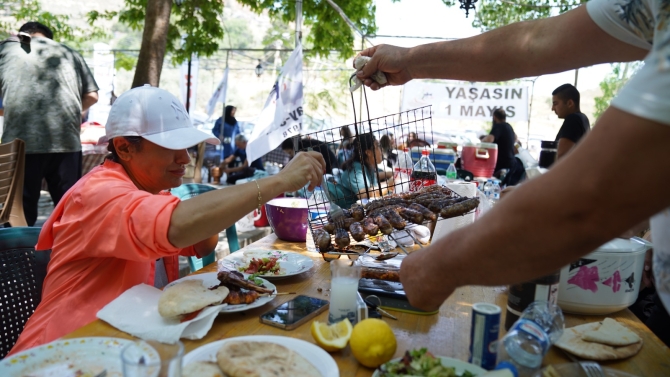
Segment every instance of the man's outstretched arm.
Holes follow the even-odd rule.
[[[559,72],[601,63],[631,61],[643,59],[648,51],[623,42],[607,34],[589,17],[585,5],[558,16],[539,20],[514,23],[470,38],[422,45],[411,48],[403,48],[387,45],[376,46],[361,52],[362,56],[371,56],[372,60],[365,66],[359,78],[365,78],[365,84],[376,90],[380,87],[368,77],[377,70],[385,71],[390,85],[401,85],[412,79],[435,78],[471,81],[499,81]]]

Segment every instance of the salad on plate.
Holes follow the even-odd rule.
[[[476,375],[468,371],[458,374],[455,367],[448,367],[443,365],[440,358],[433,355],[424,348],[418,350],[406,351],[403,358],[390,361],[380,366],[378,370],[378,376],[383,377],[409,376],[434,377],[475,377]]]

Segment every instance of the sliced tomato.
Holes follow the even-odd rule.
[[[182,323],[193,319],[201,312],[204,308],[188,314],[187,314],[183,316],[180,322]]]

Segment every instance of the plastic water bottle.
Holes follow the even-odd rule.
[[[405,148],[398,153],[398,157],[396,165],[394,168],[399,168],[401,173],[407,174],[408,178],[411,174],[414,166],[411,155],[409,149]]]
[[[446,177],[448,182],[452,182],[456,180],[457,178],[457,171],[455,166],[453,165],[455,164],[450,164],[447,170],[446,171]]]
[[[430,160],[430,152],[424,149],[421,153],[422,155],[419,161],[415,164],[411,175],[410,188],[411,192],[420,191],[424,187],[428,187],[437,183],[437,175],[435,167]]]
[[[492,196],[492,192],[493,184],[492,180],[487,180],[483,187],[483,192],[486,198],[491,199]]]
[[[501,189],[497,181],[493,183],[491,191],[491,198],[489,198],[495,202],[497,202],[500,198]]]
[[[542,301],[535,301],[524,310],[519,319],[510,329],[498,344],[498,367],[517,371],[519,377],[533,376],[541,367],[543,359],[552,344],[560,338],[564,329],[564,319],[562,311],[557,305]]]

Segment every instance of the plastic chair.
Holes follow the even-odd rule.
[[[4,358],[7,353],[11,350],[22,331],[28,318],[30,317],[41,300],[43,282],[46,276],[47,268],[50,259],[51,251],[34,251],[41,228],[35,227],[12,227],[10,228],[0,228],[0,359]]]
[[[172,195],[176,196],[182,200],[186,200],[208,191],[216,190],[216,188],[207,185],[195,183],[189,183],[170,190]],[[188,257],[189,266],[192,273],[205,266],[215,262],[216,257],[214,252],[213,252],[203,258],[192,257]],[[235,223],[232,226],[226,229],[226,236],[228,241],[229,249],[231,253],[239,250],[240,248]]]
[[[0,145],[0,225],[9,222],[13,227],[27,226],[23,208],[23,187],[25,163],[25,142],[19,139],[14,140],[14,141]]]

